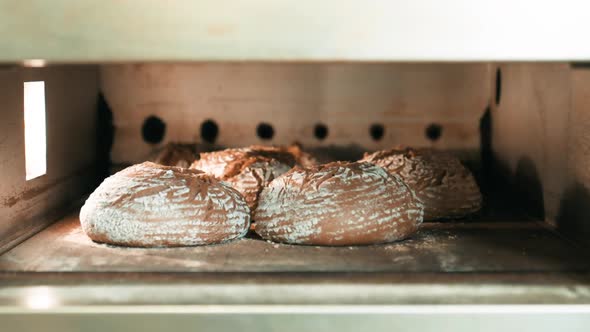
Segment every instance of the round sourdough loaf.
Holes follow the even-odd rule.
[[[412,188],[418,197],[424,204],[424,220],[431,220],[462,217],[478,211],[482,204],[482,197],[478,186],[472,174],[457,158],[447,153],[423,149],[398,148],[365,155],[362,161],[370,162],[383,167],[393,174],[398,174],[410,188]]]
[[[145,162],[127,168],[106,179],[90,196],[82,208],[80,214],[80,219],[83,230],[93,241],[126,246],[151,247],[165,247],[201,245],[224,242],[243,236],[248,231],[250,222],[250,211],[244,199],[236,190],[205,173],[196,170],[158,165],[150,162]]]
[[[422,221],[423,209],[422,204],[398,176],[390,174],[383,168],[369,163],[346,163],[337,162],[305,169],[297,167],[271,182],[261,193],[258,207],[254,212],[255,230],[261,237],[272,241],[298,244],[321,245],[357,245],[383,243],[404,239],[416,231]]]
[[[256,146],[246,148],[226,149],[226,150],[200,154],[200,159],[194,162],[191,166],[192,169],[198,169],[210,174],[223,181],[228,183],[242,194],[249,206],[252,210],[256,208],[260,192],[275,178],[291,169],[296,163],[295,157],[290,153],[280,148]]]
[[[303,147],[297,142],[296,142],[287,147],[280,147],[279,149],[285,152],[289,153],[295,158],[296,164],[302,167],[310,167],[315,166],[319,164],[318,160],[311,154],[303,150]]]
[[[156,156],[149,159],[155,161],[155,163],[167,166],[174,166],[188,168],[196,159],[196,146],[193,144],[169,143],[159,150]]]

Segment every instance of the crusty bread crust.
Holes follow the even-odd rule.
[[[337,162],[309,168],[295,168],[273,181],[261,193],[258,207],[254,212],[255,230],[261,237],[273,241],[299,244],[320,245],[354,245],[384,243],[403,239],[414,233],[422,221],[423,205],[397,175],[389,174],[384,168],[368,163],[346,163]]]
[[[258,197],[260,193],[272,180],[291,169],[297,162],[296,156],[282,148],[259,146],[253,146],[245,148],[229,149],[207,153],[201,153],[200,158],[191,165],[191,169],[198,169],[214,176],[219,179],[228,183],[243,195],[252,211],[255,209],[258,203]]]
[[[399,175],[409,187],[413,189],[417,196],[424,204],[424,220],[432,220],[448,218],[460,218],[480,210],[482,203],[482,197],[478,186],[471,172],[455,157],[447,153],[423,149],[397,148],[364,155],[363,161],[370,162],[385,168],[391,173]]]
[[[224,242],[243,236],[248,231],[250,222],[250,211],[244,199],[237,191],[226,184],[200,171],[159,165],[149,162],[145,162],[125,169],[106,179],[90,196],[82,208],[80,214],[80,220],[84,231],[93,241],[126,246],[153,247],[166,247],[200,245]]]

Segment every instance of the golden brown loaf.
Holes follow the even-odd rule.
[[[243,236],[249,228],[250,220],[250,211],[244,199],[235,189],[200,171],[182,168],[162,166],[149,162],[145,162],[125,169],[106,179],[90,196],[82,208],[80,214],[80,219],[83,230],[93,241],[118,245],[148,247],[164,247],[198,245],[224,242]]]
[[[152,159],[155,163],[167,166],[174,166],[187,168],[195,161],[196,157],[196,146],[190,144],[169,143],[163,147],[156,156]]]
[[[273,241],[299,244],[320,245],[354,245],[384,243],[403,239],[415,232],[422,221],[423,205],[397,175],[390,174],[384,169],[370,163],[341,163],[337,162],[305,169],[297,167],[271,182],[261,193],[258,208],[254,211],[255,231],[263,238]]]
[[[319,164],[315,157],[308,153],[304,151],[301,145],[297,142],[285,147],[280,146],[278,147],[274,146],[270,146],[254,145],[247,148],[254,152],[267,153],[271,153],[273,158],[283,159],[285,162],[290,163],[294,160],[295,164],[304,167],[309,167],[314,166]]]
[[[298,165],[299,165],[305,168],[315,166],[319,164],[316,158],[309,153],[305,152],[302,147],[299,143],[294,143],[283,149],[293,155]]]
[[[478,211],[482,204],[482,197],[478,186],[473,176],[468,169],[464,167],[457,158],[447,153],[425,150],[419,150],[408,148],[398,148],[365,155],[362,161],[370,162],[383,167],[391,173],[400,175],[405,182],[424,203],[424,220],[432,220],[444,218],[453,218],[462,217]]]
[[[191,165],[191,169],[198,169],[214,176],[219,179],[228,183],[242,194],[252,211],[257,205],[258,197],[263,188],[266,186],[275,178],[291,169],[296,163],[295,157],[291,154],[281,149],[270,147],[253,146],[246,148],[228,149],[221,151],[206,153],[201,153],[200,158]]]

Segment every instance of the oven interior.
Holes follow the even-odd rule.
[[[589,138],[590,118],[590,69],[565,63],[262,63],[189,62],[181,63],[64,64],[40,67],[0,66],[0,162],[2,170],[0,192],[0,273],[5,284],[30,284],[205,283],[211,286],[236,283],[255,284],[303,283],[308,286],[279,295],[246,293],[241,298],[212,290],[210,297],[222,301],[319,301],[346,302],[346,290],[332,288],[341,283],[357,284],[355,301],[504,303],[583,302],[590,298],[584,283],[589,269],[590,201]],[[221,245],[159,249],[121,248],[91,242],[79,228],[78,211],[86,196],[109,174],[123,167],[149,159],[168,143],[191,143],[208,150],[254,144],[288,145],[296,141],[321,160],[357,160],[366,151],[385,149],[400,144],[444,150],[456,154],[475,175],[484,196],[484,207],[479,214],[464,219],[424,223],[419,233],[405,241],[383,245],[344,247],[301,246],[270,243],[250,234],[244,239]],[[26,84],[44,81],[43,94],[27,99]],[[399,289],[378,287],[410,284],[421,289],[420,294],[410,297]],[[42,102],[45,108],[27,118],[26,112]],[[34,126],[39,118],[46,132]],[[36,175],[29,169],[44,164]],[[486,284],[485,292],[471,291]],[[326,296],[312,297],[315,290]],[[434,285],[457,286],[441,289]]]

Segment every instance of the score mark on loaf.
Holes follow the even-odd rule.
[[[261,193],[258,207],[254,212],[255,230],[261,237],[272,241],[299,244],[320,245],[357,245],[383,243],[404,239],[414,233],[422,222],[423,214],[423,205],[408,186],[396,175],[391,174],[381,167],[368,163],[345,163],[338,162],[304,169],[297,167],[274,180]]]

